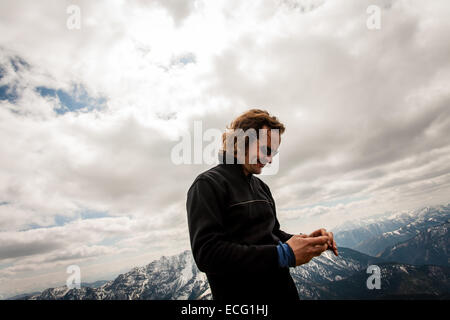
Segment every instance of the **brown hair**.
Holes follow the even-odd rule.
[[[245,147],[247,151],[248,146],[254,138],[259,139],[259,130],[266,126],[270,129],[278,129],[280,136],[285,132],[285,126],[275,116],[271,116],[266,110],[256,109],[250,109],[233,120],[227,128],[228,132],[223,133],[222,138],[223,150],[227,150],[227,142],[229,145],[233,144],[234,155],[236,158],[237,152],[237,145],[236,136],[232,134],[229,134],[229,131],[233,132],[238,129],[242,129],[244,133],[245,132],[250,129],[254,129],[256,132],[256,137],[248,136],[245,137]]]

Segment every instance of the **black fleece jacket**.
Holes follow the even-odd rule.
[[[275,203],[269,188],[263,181],[252,174],[245,175],[241,164],[229,164],[230,157],[224,164],[226,154],[219,153],[220,164],[198,175],[188,191],[186,206],[192,253],[199,270],[206,273],[214,300],[261,300],[298,299],[298,292],[287,268],[279,267],[277,245],[279,240],[286,242],[292,235],[281,230],[276,215]]]

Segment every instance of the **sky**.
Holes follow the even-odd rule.
[[[357,0],[339,1],[272,0],[256,1],[220,0],[39,1],[5,0],[0,2],[0,298],[66,284],[68,265],[79,265],[83,282],[112,278],[137,266],[143,266],[160,257],[179,253],[190,248],[185,206],[187,191],[196,176],[215,164],[174,163],[170,153],[187,133],[193,135],[195,122],[201,121],[203,130],[224,131],[234,118],[250,108],[260,108],[277,117],[286,127],[280,147],[278,173],[259,177],[269,185],[274,197],[282,230],[292,233],[307,233],[322,227],[330,229],[344,221],[364,218],[372,215],[448,203],[450,190],[450,42],[446,40],[450,31],[450,3],[446,1]]]

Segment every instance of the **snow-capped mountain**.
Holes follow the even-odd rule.
[[[385,263],[382,259],[369,256],[348,248],[340,248],[340,254],[338,258],[328,251],[310,261],[310,263],[290,269],[301,299],[342,299],[354,297],[361,293],[361,298],[371,298],[370,294],[366,292],[367,269],[368,265],[377,264],[382,270],[382,276],[383,294],[394,295],[401,293],[400,289],[404,284],[409,290],[404,293],[409,295],[442,296],[446,292],[450,292],[450,285],[447,280],[443,282],[434,289],[435,282],[441,277],[448,275],[450,267],[426,266],[422,267],[393,263]],[[142,300],[162,299],[167,300],[207,300],[212,299],[206,275],[198,270],[193,259],[191,251],[187,250],[178,255],[162,258],[153,262],[146,266],[136,268],[97,288],[85,287],[78,289],[69,289],[65,286],[47,289],[40,294],[28,298],[32,300]],[[372,298],[378,298],[379,294],[374,294]],[[401,270],[406,270],[404,275]]]
[[[34,300],[43,299],[47,300],[60,299],[68,300],[105,299],[109,300],[148,299],[176,299],[180,300],[193,299],[212,299],[206,275],[197,269],[191,251],[187,250],[177,256],[164,257],[144,267],[138,267],[97,288],[85,287],[78,289],[69,289],[65,286],[47,289],[41,293],[28,298]],[[310,261],[310,263],[290,269],[302,299],[317,299],[321,297],[315,287],[328,282],[346,278],[361,270],[365,270],[369,264],[381,262],[379,258],[371,257],[348,248],[340,248],[340,254],[337,258],[330,250]]]
[[[65,286],[54,288],[44,290],[41,294],[30,297],[31,300],[52,300],[56,299],[71,300],[180,300],[185,300],[206,299],[210,298],[209,285],[207,281],[206,275],[198,270],[194,262],[191,252],[187,250],[178,255],[167,257],[163,257],[143,267],[137,267],[124,274],[120,274],[116,279],[107,282],[98,288],[82,287],[79,289],[69,289]]]
[[[399,214],[379,216],[366,224],[354,221],[353,226],[357,225],[355,230],[345,229],[345,225],[333,230],[339,249],[339,256],[334,256],[332,252],[328,251],[313,259],[307,264],[289,269],[296,284],[301,299],[371,299],[392,297],[397,298],[446,298],[450,297],[450,291],[448,258],[449,246],[448,230],[450,215],[450,205],[427,208]],[[186,250],[180,254],[168,257],[164,256],[143,267],[136,267],[113,280],[89,286],[83,286],[79,289],[69,289],[65,286],[47,289],[41,293],[28,296],[20,295],[20,299],[102,300],[192,300],[203,299],[207,300],[212,298],[206,275],[198,270],[190,250]],[[368,266],[376,264],[382,269],[382,291],[368,290],[366,284],[368,276],[366,272]],[[343,247],[343,243],[353,243],[354,247],[364,249],[371,252],[383,252],[377,257],[349,248]],[[424,267],[410,264],[429,264]]]
[[[450,222],[431,227],[430,227],[422,231],[411,239],[394,245],[384,250],[379,256],[385,260],[419,265],[428,264],[450,266]]]
[[[348,248],[339,248],[339,255],[336,256],[330,251],[323,252],[321,256],[313,258],[309,263],[294,268],[290,268],[290,272],[296,284],[301,299],[321,299],[323,287],[332,282],[341,280],[347,278],[360,271],[365,271],[369,265],[378,264],[384,261],[379,258],[369,256]]]
[[[447,222],[450,218],[450,204],[431,207],[427,207],[411,211],[379,216],[371,219],[347,222],[332,230],[338,245],[351,248],[369,255],[375,256],[379,254],[388,247],[412,238],[427,228]]]
[[[35,291],[37,292],[25,293],[24,293],[7,298],[6,300],[27,300],[31,297],[41,295],[42,293],[43,292]],[[81,282],[80,287],[83,288],[97,288],[108,282],[107,280],[97,280],[99,281],[91,282],[92,283],[85,282]],[[85,289],[85,291],[89,291],[89,289]]]

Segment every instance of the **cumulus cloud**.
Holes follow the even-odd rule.
[[[116,274],[134,264],[144,264],[161,255],[189,248],[185,208],[186,192],[196,175],[209,168],[208,164],[175,165],[170,158],[172,149],[186,131],[193,137],[194,121],[201,120],[203,128],[224,129],[234,117],[250,107],[262,107],[275,115],[287,126],[280,149],[280,169],[277,175],[260,177],[271,187],[282,227],[289,232],[307,232],[316,227],[331,227],[344,219],[447,202],[450,186],[450,119],[448,85],[450,78],[450,43],[442,40],[450,29],[448,18],[450,7],[446,1],[307,1],[303,0],[219,1],[24,1],[0,2],[0,261],[1,294],[7,295],[54,285],[57,278],[63,284],[67,263],[81,264],[84,276],[93,280]],[[381,11],[381,30],[369,30],[366,26],[368,5],[377,5]],[[78,5],[81,11],[81,30],[67,29],[67,6]]]

